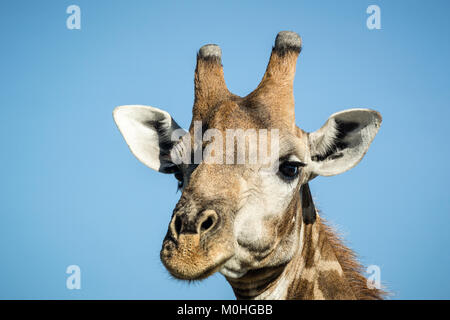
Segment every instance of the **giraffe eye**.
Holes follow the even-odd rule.
[[[283,177],[290,179],[293,179],[297,177],[300,171],[300,167],[304,166],[305,165],[301,162],[297,161],[285,161],[280,164],[279,169],[280,173],[284,176]]]

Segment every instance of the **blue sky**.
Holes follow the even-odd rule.
[[[450,254],[450,203],[448,195],[448,129],[449,109],[450,4],[446,1],[163,1],[75,1],[2,1],[0,5],[0,86],[0,139],[2,147],[0,173],[0,298],[27,299],[169,299],[223,299],[234,298],[231,288],[219,274],[199,283],[188,284],[171,278],[159,260],[159,250],[178,197],[175,178],[151,171],[132,156],[114,124],[111,113],[115,106],[126,104],[146,104],[166,109],[184,127],[189,126],[193,96],[193,76],[196,52],[205,43],[217,43],[222,47],[224,71],[229,90],[243,96],[255,88],[263,75],[276,34],[282,30],[294,30],[303,37],[303,49],[297,67],[295,86],[297,124],[308,132],[318,129],[332,113],[351,107],[366,107],[378,110],[383,116],[382,127],[364,160],[352,170],[339,176],[315,179],[310,186],[322,214],[337,227],[365,264],[380,266],[382,282],[391,290],[394,299],[450,299]],[[66,290],[66,267],[73,264],[80,265],[82,290]],[[68,30],[66,9],[71,3],[81,7],[81,30]],[[372,3],[381,7],[381,30],[368,30],[366,9]]]

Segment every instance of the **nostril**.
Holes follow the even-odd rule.
[[[174,224],[175,230],[176,235],[178,236],[180,234],[182,226],[182,222],[180,216],[176,216]]]
[[[202,232],[206,231],[212,227],[214,221],[212,217],[210,215],[203,223],[202,221],[201,228],[200,227],[201,231]]]

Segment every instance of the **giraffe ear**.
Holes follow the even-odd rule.
[[[349,109],[332,115],[322,128],[309,134],[309,139],[311,159],[311,170],[315,175],[330,176],[342,173],[354,167],[363,158],[380,127],[382,119],[380,114],[374,110],[366,109]]]
[[[129,105],[115,108],[113,112],[113,116],[116,123],[131,151],[138,159],[147,166],[157,171],[165,173],[172,173],[174,165],[171,160],[170,153],[174,144],[186,133],[172,118],[169,113],[153,107],[137,105]]]
[[[311,224],[315,222],[316,218],[316,210],[312,197],[308,183],[306,183],[301,186],[300,191],[302,210],[303,222],[306,224]]]

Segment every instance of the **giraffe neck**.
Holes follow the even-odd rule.
[[[227,279],[231,285],[238,299],[357,299],[338,260],[319,216],[318,215],[316,221],[311,224],[302,223],[300,230],[300,242],[292,259],[287,263],[281,266],[261,269],[248,272],[244,277],[237,279]]]

